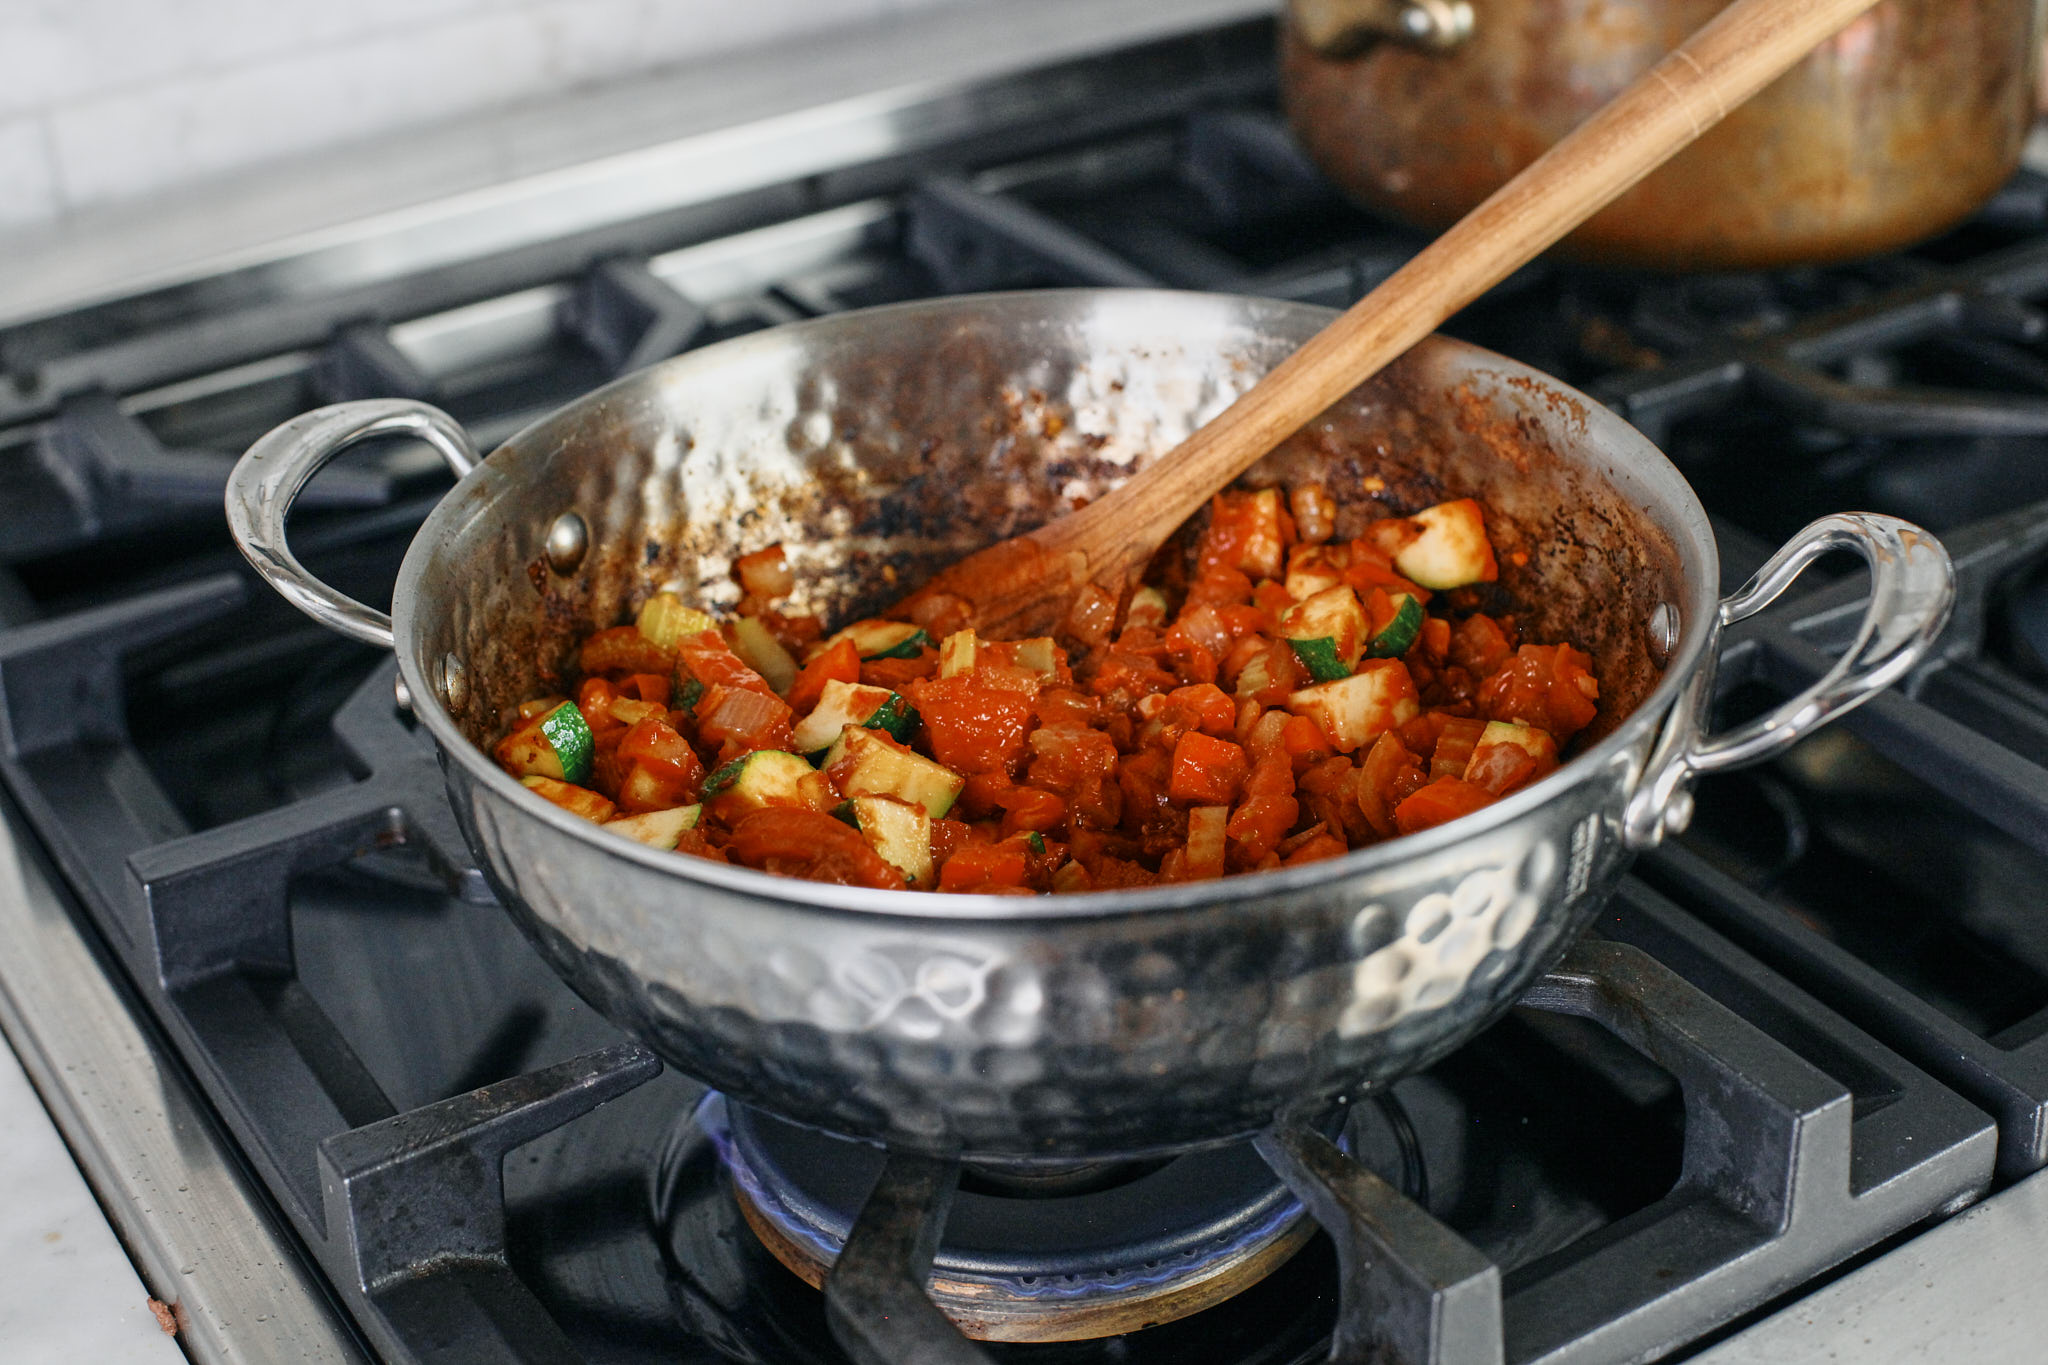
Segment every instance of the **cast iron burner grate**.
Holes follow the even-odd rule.
[[[2048,556],[2048,501],[1950,532],[1945,538],[1959,568],[1956,616],[1920,674],[1766,769],[1704,784],[1695,834],[1647,859],[1644,876],[1668,890],[1696,897],[1709,920],[1999,1117],[2001,1178],[2011,1180],[2048,1164],[2048,924],[2040,889],[2048,880],[2048,690],[2012,662],[2013,615],[2030,612]],[[1718,684],[1724,697],[1788,695],[1824,673],[1853,627],[1861,585],[1850,579],[1734,629]],[[1768,849],[1755,846],[1759,829],[1771,831]]]
[[[656,1168],[659,1143],[695,1096],[666,1077],[616,1126],[586,1127],[594,1108],[656,1076],[656,1060],[544,986],[534,998],[562,1018],[533,1069],[462,1091],[474,1068],[448,1066],[424,1088],[393,1060],[407,1054],[323,980],[358,981],[322,959],[377,948],[376,937],[316,933],[304,905],[306,877],[398,840],[420,844],[453,887],[486,896],[453,834],[434,756],[395,711],[391,665],[372,673],[336,714],[336,732],[358,781],[192,834],[128,741],[122,659],[242,609],[239,580],[211,579],[0,636],[0,772],[231,1132],[377,1348],[393,1361],[636,1358],[618,1348],[618,1309],[594,1310],[573,1265],[593,1237],[636,1268],[620,1284],[666,1275],[672,1316],[637,1323],[634,1340],[707,1341],[705,1359],[773,1359],[703,1287],[725,1261],[687,1267],[693,1291],[638,1211],[611,1227],[586,1226],[576,1189],[610,1166]],[[1445,1223],[1301,1123],[1267,1133],[1258,1149],[1336,1240],[1338,1348],[1379,1340],[1411,1360],[1585,1361],[1666,1352],[1918,1220],[1969,1201],[1986,1186],[1994,1134],[1981,1115],[1633,882],[1609,934],[1654,949],[1669,967],[1622,943],[1589,943],[1528,997],[1533,1009],[1590,1018],[1677,1081],[1685,1109],[1674,1183],[1640,1208],[1606,1211],[1544,1237],[1481,1215],[1445,1170],[1430,1173]],[[894,1333],[938,1330],[919,1275],[956,1180],[950,1164],[892,1152],[822,1296],[835,1337],[855,1359],[909,1359]],[[511,933],[487,907],[489,929],[454,901],[424,911],[463,931],[447,942],[406,941],[403,962],[452,989],[456,962],[502,951],[506,984],[544,968],[472,935]],[[1292,1285],[1296,1306],[1330,1298],[1325,1252],[1301,1256],[1243,1297],[1255,1306]],[[484,1008],[469,1045],[487,1051],[516,1020]],[[739,1320],[785,1334],[788,1314],[747,1312]],[[974,1351],[947,1324],[936,1338],[956,1353]],[[363,925],[406,912],[369,905]],[[1664,1102],[1649,1081],[1646,1113]]]

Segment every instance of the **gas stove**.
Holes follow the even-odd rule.
[[[724,125],[307,233],[277,233],[107,285],[54,247],[40,282],[0,297],[0,563],[0,867],[0,1019],[195,1359],[1184,1362],[1786,1360],[1968,1339],[1974,1359],[2029,1359],[2047,1309],[2004,1292],[2048,1243],[2048,824],[2048,312],[2048,182],[2026,172],[1967,227],[1908,255],[1847,266],[1685,280],[1532,265],[1466,311],[1447,329],[1580,384],[1647,431],[1682,466],[1714,516],[1729,590],[1814,513],[1854,506],[1911,516],[1945,537],[1963,579],[1956,621],[1917,676],[1764,770],[1707,781],[1689,834],[1641,862],[1595,930],[1500,1024],[1444,1061],[1343,1113],[1292,1118],[1246,1144],[1151,1162],[1045,1169],[874,1150],[736,1106],[660,1063],[569,994],[498,910],[453,826],[432,745],[396,705],[390,660],[320,632],[254,582],[225,539],[220,484],[231,457],[278,420],[341,397],[423,396],[456,414],[485,448],[595,384],[689,348],[801,317],[940,293],[1057,285],[1178,286],[1346,305],[1421,245],[1343,203],[1299,154],[1274,111],[1270,17],[1220,2],[1140,24],[1119,4],[1054,35],[993,12],[947,18],[919,41],[960,58],[957,80],[848,88],[882,59],[859,45],[780,55],[770,109],[756,69],[733,67]],[[293,544],[320,577],[374,602],[446,481],[430,454],[396,443],[351,455],[315,482]],[[1718,683],[1723,721],[1755,713],[1824,673],[1855,628],[1862,576],[1828,576],[1731,633]]]

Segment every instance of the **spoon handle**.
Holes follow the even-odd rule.
[[[1435,330],[1442,322],[1597,212],[1874,4],[1873,0],[1738,0],[1342,315],[1172,452],[1093,505],[1033,533],[1047,551],[1087,553],[1087,577],[1114,594],[1169,534],[1218,490],[1324,409]],[[1094,530],[1114,521],[1114,538]]]

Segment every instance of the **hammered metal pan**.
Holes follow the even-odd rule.
[[[659,851],[610,835],[531,794],[484,752],[521,699],[559,686],[579,638],[668,586],[715,608],[732,603],[734,556],[779,541],[789,548],[801,606],[837,620],[892,602],[939,565],[1095,495],[1170,448],[1329,320],[1327,311],[1251,298],[1079,289],[941,300],[808,321],[699,350],[613,383],[527,428],[480,463],[454,420],[415,401],[350,402],[295,418],[249,449],[227,491],[231,527],[255,568],[318,621],[395,651],[413,709],[438,743],[455,814],[499,898],[566,982],[679,1068],[741,1100],[818,1128],[915,1149],[1043,1161],[1166,1152],[1254,1133],[1286,1107],[1350,1097],[1432,1062],[1499,1016],[1590,922],[1635,852],[1684,824],[1693,776],[1766,758],[1910,670],[1942,628],[1953,594],[1951,564],[1935,539],[1890,517],[1830,516],[1802,533],[1737,597],[1718,602],[1716,548],[1697,499],[1671,464],[1622,420],[1538,372],[1463,343],[1433,338],[1333,407],[1245,476],[1253,484],[1319,477],[1340,500],[1340,537],[1371,519],[1468,493],[1485,501],[1503,566],[1494,597],[1539,638],[1569,638],[1592,651],[1603,688],[1599,718],[1560,772],[1453,825],[1301,868],[1137,891],[997,899],[821,886]],[[388,620],[307,576],[283,540],[289,504],[321,463],[358,440],[403,434],[430,441],[462,477],[409,547]],[[1843,546],[1862,552],[1873,570],[1869,614],[1853,648],[1815,689],[1727,736],[1702,732],[1720,628],[1765,606],[1816,555]]]

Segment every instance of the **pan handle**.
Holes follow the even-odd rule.
[[[1623,835],[1631,849],[1648,849],[1686,828],[1694,809],[1690,789],[1696,777],[1766,761],[1905,676],[1925,657],[1946,624],[1955,600],[1955,571],[1947,551],[1933,536],[1909,522],[1876,513],[1841,513],[1820,518],[1798,533],[1739,592],[1721,602],[1706,657],[1682,694],[1653,749],[1646,771],[1625,809]],[[1855,550],[1868,562],[1872,581],[1868,602],[1858,634],[1830,670],[1806,690],[1766,714],[1720,735],[1706,732],[1721,630],[1765,609],[1819,556],[1837,549]]]
[[[420,439],[435,449],[458,479],[468,473],[481,458],[464,429],[444,411],[413,399],[376,399],[347,402],[312,410],[277,427],[255,442],[236,464],[227,479],[225,503],[230,530],[245,557],[266,582],[306,615],[343,635],[388,650],[395,645],[390,617],[358,602],[314,577],[294,556],[286,543],[286,523],[292,504],[308,482],[331,458],[363,440],[394,436]]]

